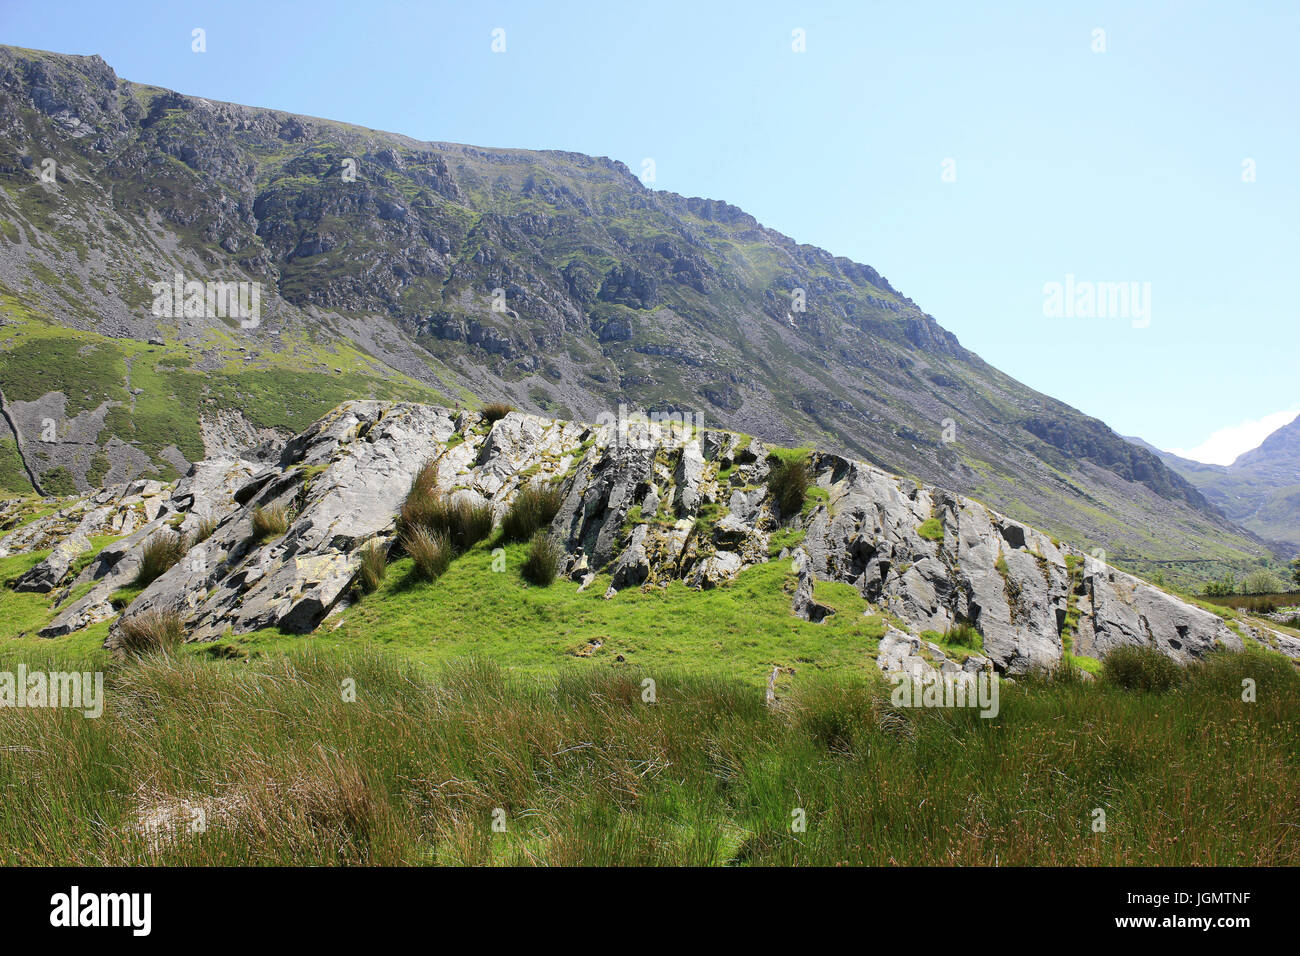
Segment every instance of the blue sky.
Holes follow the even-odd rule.
[[[433,140],[579,151],[621,159],[637,173],[653,158],[657,188],[729,201],[796,239],[872,265],[985,359],[1025,382],[1158,446],[1225,458],[1256,443],[1260,425],[1300,411],[1297,278],[1300,262],[1300,3],[1193,3],[966,3],[511,3],[65,2],[2,0],[0,43],[103,56],[120,76],[197,95],[327,117]],[[1046,315],[1044,286],[1073,282],[1149,282],[1150,319]],[[206,30],[206,53],[191,52],[191,30]],[[505,53],[492,53],[495,28],[505,30]],[[793,50],[794,30],[804,30],[805,52]],[[1254,162],[1255,182],[1242,181],[1246,160]]]

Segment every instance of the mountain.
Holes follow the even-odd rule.
[[[452,531],[463,560],[489,576],[523,565],[492,536],[525,489],[554,488],[553,505],[517,537],[548,525],[552,568],[610,601],[632,600],[684,584],[702,593],[733,582],[786,603],[778,618],[820,623],[836,615],[837,587],[854,596],[848,625],[874,615],[880,669],[969,675],[990,668],[1010,674],[1055,667],[1070,654],[1097,662],[1119,647],[1151,647],[1185,664],[1220,648],[1243,649],[1244,623],[1195,606],[973,501],[833,454],[802,451],[792,472],[789,453],[734,432],[637,423],[624,428],[402,403],[355,401],[343,404],[285,445],[272,465],[220,458],[199,463],[174,487],[147,481],[110,487],[0,537],[0,557],[48,549],[51,553],[13,582],[15,590],[51,594],[54,612],[39,634],[57,638],[111,621],[107,647],[130,641],[134,622],[166,615],[190,641],[215,642],[251,634],[310,634],[331,616],[340,627],[362,593],[357,573],[368,550],[399,558],[411,527],[447,528],[438,500],[486,511],[477,531]],[[1300,656],[1300,639],[1251,624],[1251,636],[1293,657]],[[168,566],[159,566],[153,544],[169,537],[181,542]],[[964,626],[980,635],[959,655],[949,644]],[[797,642],[784,648],[778,667],[798,664]],[[94,552],[91,538],[109,533],[118,539]],[[741,576],[776,564],[778,575]],[[146,561],[156,567],[151,579],[140,580]],[[575,640],[572,628],[554,640]]]
[[[1135,571],[1163,562],[1176,578],[1216,564],[1249,565],[1267,553],[1263,543],[1225,518],[1189,481],[1097,420],[1029,388],[982,361],[874,269],[784,237],[730,204],[646,189],[621,162],[578,154],[431,143],[342,123],[202,99],[122,80],[99,57],[77,57],[0,47],[0,385],[8,434],[0,451],[0,486],[64,493],[139,476],[175,479],[193,462],[290,435],[342,400],[360,398],[472,404],[499,399],[531,412],[591,421],[621,406],[698,414],[707,422],[781,444],[821,447],[966,494]],[[258,296],[255,320],[176,295],[186,284],[248,283]]]
[[[1203,494],[1207,500],[1234,522],[1272,543],[1276,552],[1286,556],[1300,553],[1300,415],[1295,420],[1274,432],[1258,447],[1242,454],[1229,466],[1201,463],[1159,450],[1138,439],[1130,439],[1158,456],[1170,469],[1183,477]]]

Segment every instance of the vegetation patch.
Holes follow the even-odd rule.
[[[945,534],[945,529],[941,521],[937,518],[931,517],[921,524],[917,530],[918,535],[924,539],[931,541],[940,541],[944,540]]]
[[[179,614],[171,610],[150,609],[122,619],[118,629],[118,645],[125,653],[139,657],[152,654],[164,654],[173,652],[183,641],[185,634],[183,622]]]
[[[487,423],[491,424],[505,417],[516,409],[512,406],[501,402],[486,403],[481,410],[481,414]]]
[[[288,515],[284,505],[275,505],[263,507],[259,505],[254,510],[252,516],[252,540],[261,543],[283,535],[287,532],[289,523]]]
[[[557,542],[545,531],[539,531],[533,537],[529,545],[527,555],[521,566],[521,573],[525,580],[540,587],[549,587],[558,575],[559,563],[563,555],[563,551]]]
[[[1125,646],[1113,649],[1102,662],[1102,679],[1125,689],[1158,692],[1170,690],[1182,683],[1185,677],[1183,669],[1177,662],[1153,648]]]
[[[358,586],[363,593],[370,593],[376,590],[383,582],[387,569],[387,551],[382,545],[375,541],[370,541],[360,551],[359,565],[357,577]]]
[[[768,708],[759,685],[714,673],[614,665],[609,641],[591,658],[576,657],[572,637],[557,650],[565,665],[539,680],[474,656],[431,670],[380,652],[304,652],[263,657],[192,646],[105,668],[105,714],[95,721],[55,708],[0,710],[0,751],[24,757],[0,762],[0,787],[6,795],[0,865],[53,865],[72,857],[91,865],[756,865],[1070,865],[1293,866],[1300,862],[1300,837],[1277,822],[1300,801],[1300,782],[1288,757],[1295,743],[1300,682],[1292,670],[1251,655],[1227,655],[1190,669],[1186,684],[1162,694],[1097,685],[1026,681],[1003,689],[998,719],[985,721],[973,710],[895,708],[879,675],[805,675]],[[189,816],[158,812],[181,801],[209,808],[209,827],[191,833]],[[1103,835],[1086,832],[1098,792],[1105,794],[1110,826]],[[1262,755],[1244,789],[1235,768],[1242,751]],[[1244,675],[1259,681],[1258,703],[1239,701]],[[806,809],[807,830],[791,832],[791,807]],[[337,688],[349,678],[366,692],[343,701]],[[655,703],[643,700],[645,680],[654,680]],[[496,808],[504,811],[505,832],[492,828]]]
[[[416,574],[421,580],[434,581],[447,571],[454,555],[454,550],[450,539],[445,532],[431,529],[421,524],[406,530],[401,538],[403,547],[412,560]]]
[[[807,449],[774,451],[769,457],[769,469],[767,484],[782,517],[788,519],[800,514],[804,505],[810,480],[809,454]]]
[[[160,530],[149,537],[141,549],[141,562],[135,581],[135,586],[142,590],[177,564],[189,548],[184,536],[174,530]]]
[[[549,525],[562,505],[563,497],[559,488],[551,485],[529,484],[518,491],[502,521],[501,529],[504,540],[516,542],[529,540],[535,532]]]

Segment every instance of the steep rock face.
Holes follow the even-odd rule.
[[[622,162],[577,154],[416,142],[399,134],[190,96],[120,80],[103,61],[0,46],[0,318],[17,326],[0,351],[0,387],[12,408],[13,428],[0,430],[0,466],[11,440],[46,491],[181,474],[203,455],[235,453],[273,431],[297,431],[340,400],[362,396],[436,402],[465,392],[556,417],[592,420],[622,402],[707,416],[710,422],[788,445],[812,434],[834,450],[977,497],[1075,542],[1101,546],[1131,562],[1201,560],[1209,551],[1228,561],[1254,561],[1264,545],[1233,526],[1149,452],[1127,446],[1106,426],[990,368],[874,269],[780,235],[732,205],[647,188]],[[155,316],[151,284],[177,274],[193,280],[260,282],[260,322],[237,332],[218,316]],[[303,384],[284,401],[248,402],[245,397],[279,388],[286,372]],[[69,332],[64,360],[51,360],[50,325]],[[97,374],[53,375],[76,355]],[[155,393],[177,396],[164,427]],[[355,349],[364,354],[340,367],[330,353]],[[157,355],[125,346],[128,340],[159,342]],[[691,495],[684,489],[677,517],[693,515]],[[42,440],[46,420],[57,423],[57,441]],[[41,177],[44,161],[56,161],[55,178]],[[175,345],[214,339],[200,351]],[[229,428],[234,410],[248,419]],[[24,374],[39,362],[47,375]]]
[[[564,498],[550,531],[566,550],[566,573],[589,584],[598,571],[610,574],[609,592],[682,580],[695,587],[722,587],[745,568],[773,559],[772,535],[778,531],[802,542],[779,557],[792,557],[792,613],[816,622],[832,612],[814,599],[817,579],[850,583],[880,611],[917,634],[966,622],[980,631],[992,666],[1010,674],[1055,665],[1070,637],[1075,653],[1102,657],[1121,645],[1151,646],[1184,663],[1220,646],[1241,648],[1242,639],[1219,618],[974,502],[833,454],[812,453],[809,464],[817,489],[803,515],[781,524],[767,492],[768,448],[736,433],[645,423],[618,428],[552,420],[515,412],[491,424],[478,413],[413,404],[358,401],[344,404],[287,443],[276,466],[227,459],[200,463],[175,488],[141,482],[73,504],[0,540],[5,552],[50,547],[65,555],[85,536],[111,528],[128,536],[103,550],[73,582],[93,585],[42,633],[60,635],[113,615],[107,596],[133,580],[143,543],[159,531],[192,531],[205,516],[217,520],[216,530],[137,596],[125,614],[166,608],[182,615],[192,641],[271,627],[308,632],[349,595],[362,544],[392,542],[398,511],[418,469],[435,461],[438,489],[489,503],[499,520],[520,488],[532,482],[555,482]],[[284,508],[288,531],[265,542],[253,538],[253,515],[257,508]],[[68,574],[46,560],[42,574],[56,585]]]

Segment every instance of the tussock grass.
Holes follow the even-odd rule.
[[[792,452],[774,453],[769,456],[769,470],[767,484],[782,517],[788,519],[799,515],[803,508],[810,479],[808,452],[802,448]]]
[[[544,530],[536,533],[531,540],[527,555],[521,567],[521,575],[528,581],[540,587],[548,587],[554,582],[559,570],[559,563],[563,555],[563,548]]]
[[[371,593],[378,589],[386,576],[387,566],[387,550],[377,542],[372,541],[366,544],[360,551],[360,562],[357,577],[357,583],[362,593]]]
[[[286,533],[288,529],[288,517],[285,507],[278,505],[266,507],[260,506],[255,507],[252,517],[252,539],[257,542],[263,542],[280,536]]]
[[[169,610],[151,609],[124,618],[118,628],[118,645],[125,653],[139,656],[170,653],[183,642],[185,634],[183,620],[177,612]]]
[[[453,558],[453,548],[447,535],[439,531],[432,531],[422,526],[417,526],[405,532],[402,538],[403,548],[412,559],[417,577],[427,581],[433,581],[445,573]]]
[[[548,526],[558,512],[563,500],[560,489],[552,486],[533,484],[520,489],[516,495],[503,519],[501,527],[504,540],[516,542],[528,541],[537,531]]]
[[[215,531],[219,524],[218,520],[214,517],[203,517],[194,533],[193,540],[193,544],[197,545],[207,540]]]
[[[479,658],[425,670],[373,652],[362,654],[293,654],[240,663],[207,661],[188,653],[112,666],[105,677],[105,716],[95,720],[61,709],[0,708],[0,865],[165,865],[336,864],[749,865],[1296,865],[1300,860],[1294,808],[1300,804],[1300,685],[1292,665],[1266,653],[1225,654],[1188,670],[1186,682],[1163,694],[1099,684],[1029,682],[1003,687],[1000,717],[982,720],[976,712],[894,708],[881,680],[809,677],[769,710],[760,688],[707,673],[576,666],[543,679],[512,675]],[[1258,681],[1258,702],[1241,702],[1241,678]],[[1095,807],[1107,810],[1107,832],[1091,831]],[[338,690],[347,678],[363,691],[350,702]],[[192,833],[193,810],[203,809],[208,827]],[[803,811],[807,831],[791,832],[794,812]],[[493,813],[500,810],[507,830],[493,832]],[[655,702],[646,702],[646,680],[654,680]]]
[[[1186,676],[1184,669],[1171,659],[1153,648],[1121,647],[1110,652],[1102,662],[1102,678],[1120,687],[1148,691],[1166,691],[1182,683]]]
[[[189,546],[185,536],[176,531],[160,530],[148,538],[141,550],[141,562],[134,585],[141,588],[146,587],[177,564],[185,554]]]
[[[482,408],[481,413],[487,423],[491,424],[496,422],[515,410],[514,406],[501,402],[486,403]]]
[[[436,463],[428,462],[417,473],[400,510],[398,524],[403,539],[419,528],[431,534],[445,536],[457,553],[462,553],[490,536],[493,528],[493,514],[489,504],[472,502],[466,495],[445,495],[436,488],[437,468]]]

